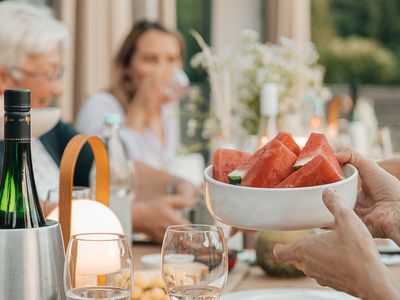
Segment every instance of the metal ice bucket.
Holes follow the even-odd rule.
[[[31,229],[0,229],[0,299],[31,300],[56,300],[65,299],[62,278],[64,262],[64,249],[61,234],[60,225],[56,222],[51,220],[47,220],[48,226]]]
[[[86,135],[77,135],[70,141],[65,150],[60,164],[60,184],[59,215],[60,224],[52,220],[46,220],[47,226],[33,229],[0,229],[0,300],[66,300],[63,282],[64,250],[70,238],[71,227],[72,193],[73,176],[77,159],[82,148],[88,142],[94,154],[97,170],[96,199],[105,205],[109,206],[109,167],[106,148],[101,140],[97,137]]]

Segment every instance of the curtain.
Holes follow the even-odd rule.
[[[125,36],[130,30],[133,23],[133,0],[68,0],[68,1],[58,0],[56,3],[56,9],[60,19],[67,25],[70,31],[70,36],[65,55],[65,59],[66,71],[64,81],[65,92],[59,104],[62,110],[62,116],[65,121],[72,122],[81,104],[87,96],[98,90],[107,88],[110,84],[111,72],[111,66],[114,55],[120,44]]]
[[[300,44],[303,44],[310,41],[311,36],[310,32],[311,14],[310,0],[266,0],[266,39],[272,42],[276,42],[280,36],[285,36],[295,41]]]
[[[133,15],[135,20],[139,20],[144,19],[152,21],[159,21],[167,27],[171,29],[176,29],[176,0],[132,0],[133,4],[134,11]]]
[[[177,23],[177,17],[176,6],[177,8],[176,0],[160,0],[159,4],[158,17],[159,21],[165,26],[170,29],[176,29]]]

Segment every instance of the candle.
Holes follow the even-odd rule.
[[[95,235],[91,235],[83,236],[81,240],[78,241],[77,253],[76,274],[77,276],[98,275],[102,275],[114,273],[120,271],[121,267],[120,252],[119,243],[118,239],[112,240],[113,236],[106,234],[97,234]]]
[[[88,235],[84,235],[78,241],[76,250],[76,263],[75,280],[78,286],[86,286],[107,285],[107,274],[118,272],[121,268],[121,261],[119,249],[118,239],[110,240],[114,236],[106,233],[114,233],[123,234],[122,225],[110,208],[99,202],[93,200],[81,199],[77,199],[72,201],[72,210],[71,235],[83,234],[88,233]],[[58,221],[59,213],[59,209],[57,206],[46,218]],[[89,235],[89,233],[102,233],[96,234]]]

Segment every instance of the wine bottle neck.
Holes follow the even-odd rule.
[[[23,143],[30,143],[31,135],[31,127],[30,129],[31,119],[30,112],[5,112],[4,119],[4,142]]]
[[[4,146],[3,174],[2,182],[5,178],[7,172],[11,172],[13,174],[22,170],[25,172],[28,177],[32,177],[34,175],[30,174],[33,170],[29,167],[32,165],[31,160],[31,151],[30,142],[25,142],[5,141]]]
[[[25,142],[5,141],[5,152],[3,164],[3,170],[1,184],[0,188],[1,192],[0,197],[0,228],[31,228],[45,226],[45,220],[39,202],[35,185],[31,159],[31,148],[29,142]]]

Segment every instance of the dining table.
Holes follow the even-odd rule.
[[[328,289],[319,285],[314,279],[303,276],[294,278],[282,278],[267,276],[262,269],[255,265],[251,266],[244,262],[238,261],[236,265],[229,273],[227,283],[223,293],[248,290],[270,288],[308,288]],[[134,267],[135,271],[140,270],[157,268],[157,266],[145,264],[140,260],[144,255],[160,253],[161,251],[161,246],[153,244],[133,244],[132,251],[133,251]],[[394,279],[398,282],[400,282],[400,260],[397,260],[397,264],[389,265],[388,268]],[[398,254],[389,254],[389,260],[392,255],[399,257]]]

